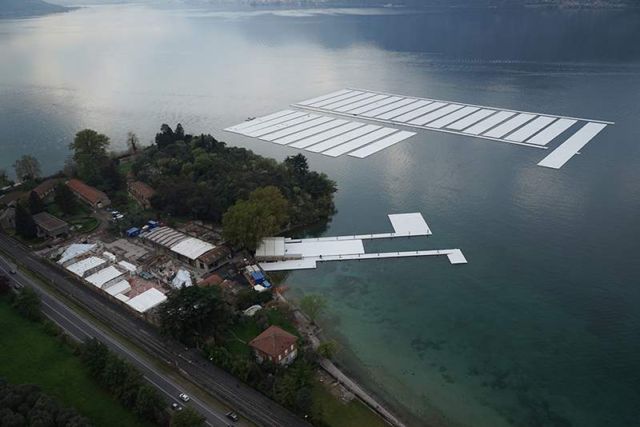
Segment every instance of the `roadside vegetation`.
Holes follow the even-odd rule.
[[[384,426],[380,418],[360,401],[342,402],[317,380],[318,356],[332,357],[338,347],[333,342],[323,343],[318,351],[313,350],[296,328],[293,312],[287,304],[271,301],[271,294],[245,290],[240,292],[231,299],[222,297],[218,288],[189,287],[175,290],[168,294],[168,299],[160,311],[160,325],[163,333],[201,351],[214,364],[224,369],[243,381],[318,426]],[[298,337],[298,358],[287,368],[267,361],[258,363],[248,343],[271,325],[278,326]],[[307,309],[317,316],[322,312],[326,304],[320,296],[312,296],[306,300]],[[265,307],[250,317],[242,315],[242,310],[259,303]]]
[[[80,415],[73,409],[61,406],[59,402],[43,392],[38,386],[30,384],[11,384],[0,378],[0,425],[8,427],[28,426],[71,427],[87,427],[91,425],[88,419]]]
[[[22,291],[14,298],[10,297],[5,280],[0,276],[0,286],[5,292],[0,298],[0,349],[0,376],[15,386],[22,384],[37,384],[37,386],[24,386],[33,398],[37,396],[37,388],[41,388],[43,393],[59,401],[63,405],[72,407],[90,420],[87,424],[69,424],[76,426],[91,425],[108,427],[115,426],[137,426],[144,425],[92,379],[88,371],[74,353],[74,348],[52,323],[43,320],[39,308],[40,302],[32,291]],[[42,403],[48,405],[50,416],[55,412],[48,397],[43,397]],[[4,424],[3,420],[1,425],[51,425],[34,423],[20,424]],[[68,409],[60,408],[61,412],[67,413]]]

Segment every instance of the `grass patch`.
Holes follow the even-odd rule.
[[[93,217],[81,217],[79,218],[69,219],[68,223],[77,227],[76,231],[80,233],[89,233],[95,230],[99,225],[99,220]]]
[[[227,350],[234,355],[240,357],[253,358],[252,351],[248,344],[252,339],[259,335],[262,331],[255,317],[243,317],[242,321],[232,327],[229,332],[228,337],[224,345]],[[271,307],[271,308],[260,310],[256,316],[266,315],[268,324],[278,326],[287,331],[297,336],[301,336],[294,325],[288,318],[287,314],[277,307]]]
[[[121,175],[125,176],[132,170],[133,162],[134,161],[120,161],[117,167],[118,171]]]
[[[373,427],[389,427],[384,421],[361,401],[354,399],[348,403],[344,403],[332,394],[325,384],[316,381],[312,390],[313,404],[312,409],[315,413],[320,414],[321,419],[328,425],[334,427],[358,427],[362,426]]]
[[[45,211],[61,219],[69,221],[80,217],[85,217],[89,215],[91,211],[88,207],[79,201],[77,201],[75,211],[71,214],[65,214],[59,207],[55,202],[50,202],[45,205]]]
[[[290,333],[300,337],[300,334],[294,325],[289,319],[287,314],[281,309],[277,307],[273,307],[265,310],[267,317],[269,325],[274,325],[279,327]]]
[[[242,358],[252,358],[252,353],[251,349],[247,344],[261,332],[260,328],[253,317],[249,318],[244,318],[241,322],[237,324],[230,330],[229,337],[225,343],[225,347],[232,355]]]
[[[68,346],[45,332],[43,325],[31,322],[19,316],[4,300],[0,300],[0,372],[0,376],[15,384],[26,383],[37,384],[48,394],[58,399],[66,405],[74,407],[78,412],[90,419],[93,425],[106,427],[117,426],[143,426],[133,414],[129,412],[90,378],[85,369]]]

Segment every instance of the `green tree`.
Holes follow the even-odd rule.
[[[15,161],[14,166],[16,177],[20,180],[24,181],[28,181],[33,180],[41,176],[41,170],[39,162],[36,158],[30,155],[23,155],[21,158]]]
[[[33,289],[28,287],[22,287],[13,299],[12,305],[21,315],[30,320],[39,320],[42,318],[41,307],[41,302],[39,297]]]
[[[35,191],[31,191],[28,202],[29,208],[30,213],[33,215],[44,211],[45,210],[45,206],[43,201]]]
[[[127,135],[127,145],[129,148],[131,154],[134,154],[138,152],[139,146],[139,140],[138,136],[134,133],[132,132],[128,132]]]
[[[309,363],[303,360],[298,360],[288,368],[285,374],[277,379],[275,385],[275,398],[281,403],[291,408],[296,408],[298,403],[298,392],[303,389],[312,385],[313,375],[313,369]]]
[[[277,188],[272,185],[254,190],[250,195],[248,200],[240,200],[224,214],[222,223],[224,237],[234,245],[252,250],[256,249],[260,241],[265,237],[274,235],[280,231],[288,220],[288,202]]]
[[[201,427],[205,425],[205,418],[200,414],[196,411],[191,408],[187,407],[181,411],[175,412],[171,420],[171,427]]]
[[[188,345],[197,346],[205,342],[207,338],[213,335],[219,335],[229,323],[231,318],[228,307],[225,302],[221,299],[217,288],[202,288],[193,286],[171,291],[160,313],[160,319],[161,331],[165,334],[177,339]]]
[[[318,315],[323,312],[327,305],[326,301],[323,296],[311,294],[303,297],[300,301],[300,307],[311,319],[315,321]]]
[[[68,215],[75,213],[78,207],[78,205],[75,196],[70,188],[66,184],[62,183],[58,183],[55,188],[54,201],[59,208],[64,213]]]
[[[296,178],[301,179],[305,177],[309,172],[309,168],[307,160],[305,156],[301,154],[298,154],[294,156],[289,156],[285,159],[284,164],[292,173]]]
[[[335,355],[338,349],[337,343],[334,341],[326,341],[328,342],[324,342],[319,345],[316,351],[320,356],[325,358],[330,359]]]
[[[4,187],[10,184],[10,181],[7,173],[4,169],[0,169],[0,188]]]
[[[37,237],[37,227],[34,220],[32,216],[22,203],[18,203],[16,207],[15,217],[15,221],[16,233],[20,236],[27,239],[32,239]]]
[[[145,384],[140,387],[137,394],[134,409],[137,415],[146,420],[152,421],[156,421],[163,410],[165,406],[164,400],[156,390],[150,386]]]
[[[91,339],[85,340],[80,347],[80,358],[89,371],[92,377],[98,379],[103,373],[109,354],[110,354],[108,348],[102,342],[92,337]]]
[[[78,176],[91,185],[98,185],[101,181],[100,172],[104,166],[108,161],[107,151],[110,141],[106,135],[97,133],[96,131],[89,129],[84,129],[76,134],[74,141],[70,144],[69,148],[73,151],[73,159],[76,165]]]

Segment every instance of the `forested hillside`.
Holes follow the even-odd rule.
[[[33,16],[43,15],[51,13],[63,12],[68,10],[68,8],[53,4],[40,0],[0,0],[0,18],[13,18]]]

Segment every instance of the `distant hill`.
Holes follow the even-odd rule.
[[[640,8],[640,0],[164,0],[168,4],[174,3],[187,4],[266,7],[352,7],[385,6],[390,7],[394,6],[419,8],[426,7],[450,7],[459,8],[492,7],[501,8],[538,7],[583,8]]]
[[[0,0],[0,18],[14,18],[36,16],[67,11],[70,9],[68,8],[53,4],[40,0]]]

